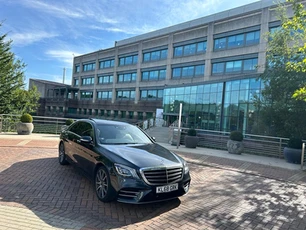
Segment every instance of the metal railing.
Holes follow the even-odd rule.
[[[34,128],[33,133],[40,133],[55,134],[59,134],[61,131],[62,126],[64,126],[67,119],[70,119],[68,118],[48,117],[37,116],[33,116],[33,122]],[[21,115],[1,114],[0,115],[0,132],[16,132],[16,124],[21,121],[20,120]]]
[[[243,142],[244,142],[244,152],[249,154],[260,155],[279,158],[284,158],[283,151],[284,147],[288,145],[289,138],[276,137],[255,135],[249,134],[245,134]],[[227,150],[227,142],[229,138],[230,132],[217,131],[196,129],[199,140],[198,147],[204,147],[225,150]],[[169,127],[170,129],[169,142],[173,141],[174,142],[169,144],[176,144],[177,140],[177,136],[178,128],[176,127]],[[188,128],[181,128],[180,144],[184,144],[184,138],[187,133]]]
[[[33,122],[34,128],[33,133],[39,133],[56,134],[60,134],[62,128],[65,124],[67,119],[71,119],[76,120],[78,119],[68,118],[51,117],[37,116],[32,116],[33,118]],[[16,132],[16,124],[21,121],[20,120],[21,115],[1,114],[0,115],[0,132]],[[151,118],[152,119],[145,120],[137,123],[135,124],[145,130],[155,126],[155,119]]]

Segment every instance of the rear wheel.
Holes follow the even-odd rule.
[[[63,165],[67,165],[68,163],[67,158],[66,160],[65,148],[63,143],[60,143],[59,148],[59,152],[58,159],[60,164]]]
[[[106,168],[102,166],[100,166],[97,170],[95,176],[95,189],[98,199],[102,201],[103,202],[109,202],[114,200],[116,195],[116,193],[111,184],[109,174]]]

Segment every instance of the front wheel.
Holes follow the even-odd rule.
[[[116,195],[115,191],[111,185],[110,180],[109,174],[106,168],[102,166],[98,168],[95,175],[95,189],[98,199],[102,201],[103,202],[109,202],[114,200]]]
[[[65,148],[63,143],[60,143],[59,149],[59,153],[58,158],[60,164],[63,165],[67,165],[68,163],[67,158],[66,160]]]

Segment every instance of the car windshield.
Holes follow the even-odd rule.
[[[152,142],[140,129],[135,126],[128,124],[101,124],[97,126],[99,140],[101,144],[145,144],[152,143]]]

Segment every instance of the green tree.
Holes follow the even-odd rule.
[[[293,27],[292,21],[299,22],[300,12],[300,7],[297,8],[298,1],[294,0],[288,0],[293,4],[294,16],[291,20],[287,15],[287,8],[285,4],[280,4],[277,10],[279,18],[281,22],[281,27],[272,33],[269,33],[267,37],[268,41],[267,55],[267,59],[265,71],[260,77],[265,84],[265,88],[262,92],[262,96],[257,98],[257,107],[260,111],[260,117],[262,121],[266,126],[266,130],[264,130],[265,134],[287,137],[293,136],[306,137],[306,102],[302,100],[295,100],[292,96],[296,90],[306,84],[306,80],[305,73],[301,69],[304,56],[301,52],[301,38],[305,35],[297,27]]]
[[[287,71],[301,72],[306,73],[306,11],[304,6],[301,2],[301,0],[286,0],[293,4],[294,14],[292,18],[288,19],[283,23],[283,27],[291,31],[297,31],[291,34],[292,38],[291,36],[292,41],[291,48],[292,52],[295,56],[295,58],[291,60],[286,63],[286,67]],[[295,99],[302,100],[306,101],[306,85],[304,85],[294,92],[293,96]]]
[[[11,52],[11,48],[12,40],[6,41],[7,34],[0,34],[0,114],[21,114],[26,112],[30,113],[36,111],[38,104],[39,95],[35,87],[29,90],[25,90],[25,85],[24,81],[25,77],[24,73],[24,69],[26,65],[20,60],[15,58],[15,54]],[[0,30],[2,25],[0,22]]]

